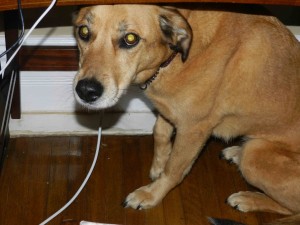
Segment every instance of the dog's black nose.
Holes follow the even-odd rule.
[[[75,88],[77,93],[80,98],[86,102],[91,103],[95,101],[102,95],[103,91],[103,87],[101,83],[94,79],[85,79],[78,81],[76,88]]]

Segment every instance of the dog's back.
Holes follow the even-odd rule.
[[[251,14],[242,14],[238,12],[200,10],[189,12],[188,21],[192,28],[194,40],[190,52],[190,59],[187,63],[182,65],[183,69],[178,76],[180,77],[173,82],[174,86],[185,84],[186,95],[190,98],[195,98],[195,103],[204,96],[208,102],[201,102],[199,111],[203,110],[203,106],[207,105],[208,110],[216,114],[216,117],[223,117],[222,123],[214,129],[214,135],[227,139],[242,134],[253,137],[268,136],[276,141],[285,141],[296,146],[300,146],[300,141],[294,134],[299,135],[300,129],[300,45],[292,33],[285,28],[275,17]],[[197,92],[189,93],[196,86],[200,87]],[[188,13],[182,10],[183,15]]]

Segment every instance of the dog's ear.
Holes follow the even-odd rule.
[[[178,11],[174,10],[164,9],[159,16],[159,22],[163,35],[163,39],[169,44],[171,49],[180,52],[183,63],[187,59],[189,52],[192,40],[192,31],[190,26],[186,20]]]

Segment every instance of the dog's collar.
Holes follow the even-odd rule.
[[[162,63],[155,73],[147,80],[146,79],[145,83],[140,85],[140,89],[145,90],[146,90],[149,85],[155,80],[159,73],[160,69],[166,67],[170,64],[177,54],[179,52],[175,51],[171,54],[171,55],[166,61]]]

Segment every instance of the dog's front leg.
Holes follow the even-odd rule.
[[[154,128],[154,155],[152,165],[150,171],[150,177],[152,180],[156,180],[164,170],[166,164],[169,158],[172,148],[171,138],[174,130],[174,127],[167,121],[161,116],[159,115],[156,121]]]
[[[184,177],[189,171],[193,163],[197,157],[208,137],[211,132],[203,132],[199,131],[199,126],[193,129],[189,128],[190,129],[177,129],[176,137],[173,148],[164,170],[161,174],[155,181],[148,185],[142,187],[129,194],[124,202],[123,207],[131,207],[137,209],[143,209],[150,208],[158,204],[165,196],[168,192],[181,182]]]

